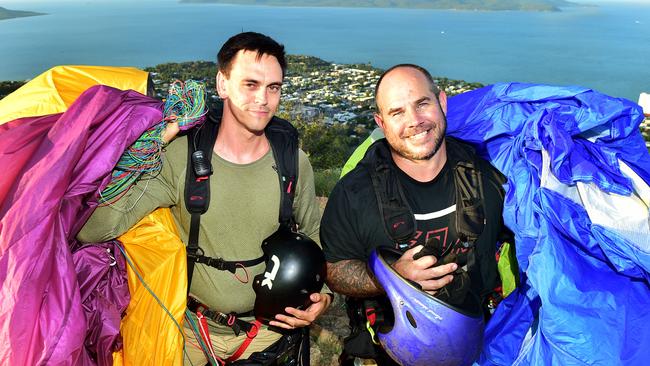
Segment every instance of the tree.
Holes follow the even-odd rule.
[[[306,117],[304,114],[295,112],[295,105],[287,105],[282,112],[278,113],[279,117],[289,120],[298,129],[300,136],[300,147],[309,157],[314,170],[324,170],[336,168],[341,168],[353,149],[352,143],[352,139],[349,135],[346,127],[339,124],[329,124],[325,122],[325,117],[321,114],[314,117]]]

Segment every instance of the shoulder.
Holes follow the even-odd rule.
[[[166,151],[170,151],[176,153],[183,152],[187,153],[188,143],[188,137],[184,135],[178,137],[173,140],[167,145],[165,149]]]
[[[486,215],[502,217],[503,212],[503,208],[505,196],[504,186],[506,179],[504,175],[487,161],[479,157],[477,157],[479,171],[481,172],[483,187],[483,195],[485,202]]]
[[[359,165],[350,172],[343,177],[339,182],[341,185],[347,189],[357,192],[372,187],[371,179],[368,171],[366,167]]]
[[[266,128],[267,132],[274,133],[280,133],[285,136],[293,140],[297,141],[298,137],[298,132],[295,126],[294,126],[288,121],[278,117],[274,116],[269,123]]]
[[[446,142],[448,149],[448,157],[453,161],[474,161],[475,167],[481,174],[483,178],[484,184],[487,188],[492,189],[501,190],[506,180],[505,176],[488,161],[480,156],[472,145],[452,137],[446,136]]]
[[[298,158],[299,166],[301,167],[306,166],[304,167],[309,166],[311,169],[311,164],[309,160],[308,156],[303,150],[299,148],[298,151]]]
[[[360,206],[376,205],[375,201],[375,196],[372,187],[372,182],[369,174],[366,168],[362,166],[357,166],[351,171],[338,181],[330,195],[330,199],[335,202],[347,201],[347,205],[351,207]]]
[[[490,163],[486,160],[479,157],[477,157],[478,167],[482,175],[484,188],[488,193],[488,194],[492,193],[498,200],[502,202],[505,196],[505,192],[503,187],[507,180],[507,178],[496,168]]]
[[[183,167],[187,165],[188,153],[188,138],[185,136],[179,136],[168,144],[163,151],[163,160],[168,164],[174,167]]]
[[[301,178],[307,177],[313,183],[313,178],[314,172],[308,157],[306,153],[302,150],[298,148],[298,167],[297,176]],[[304,180],[305,179],[299,179]]]

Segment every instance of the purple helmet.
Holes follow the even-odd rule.
[[[401,365],[407,366],[426,365],[452,366],[470,365],[477,359],[482,346],[484,326],[484,321],[479,299],[471,293],[462,309],[445,303],[423,291],[416,285],[400,276],[391,266],[403,253],[390,248],[378,248],[371,254],[369,265],[378,281],[383,287],[391,304],[395,323],[380,325],[378,332],[379,341],[390,356]]]

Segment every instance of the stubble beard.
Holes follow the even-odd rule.
[[[431,131],[434,134],[433,139],[433,145],[432,149],[426,152],[418,154],[408,149],[403,141],[396,137],[397,143],[393,143],[392,139],[387,138],[389,144],[394,152],[395,152],[400,156],[408,160],[416,161],[429,160],[438,152],[443,143],[446,132],[446,118],[441,121],[433,125]]]
[[[226,103],[232,103],[228,105],[229,111],[234,121],[243,129],[254,135],[262,135],[270,122],[274,115],[269,108],[266,107],[257,109],[268,111],[269,115],[262,119],[251,112],[256,109],[249,106],[240,107],[240,106],[235,105],[232,101],[228,100],[224,104],[224,108]]]

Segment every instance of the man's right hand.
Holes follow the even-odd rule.
[[[162,133],[161,139],[162,139],[165,144],[169,144],[176,136],[179,132],[180,130],[178,122],[171,122],[166,125],[166,126]]]
[[[424,248],[420,245],[406,251],[392,266],[401,276],[418,284],[425,291],[430,294],[434,295],[436,291],[450,283],[454,279],[452,274],[458,267],[456,263],[451,263],[433,267],[438,259],[432,255],[426,255],[414,260],[414,255]]]

